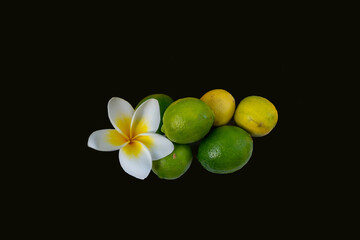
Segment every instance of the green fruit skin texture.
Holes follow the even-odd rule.
[[[170,104],[174,101],[170,96],[163,94],[152,94],[142,99],[137,105],[135,109],[135,110],[144,102],[149,99],[153,98],[157,100],[158,100],[159,104],[160,112],[160,123],[158,128],[156,132],[161,134],[161,128],[163,124],[163,116],[165,111]]]
[[[205,103],[199,99],[190,97],[186,97],[178,100],[172,103],[167,109],[164,114],[163,120],[164,122],[162,130],[169,139],[175,143],[186,144],[195,142],[203,138],[210,130],[213,124],[214,120],[214,114],[210,107]]]
[[[222,126],[211,131],[201,142],[199,146],[197,158],[203,167],[210,172],[220,174],[225,174],[234,172],[242,168],[249,160],[252,154],[253,148],[253,141],[249,133],[239,127],[233,126]]]
[[[158,160],[152,162],[152,170],[159,178],[164,179],[171,180],[176,179],[183,175],[189,168],[191,164],[193,156],[192,151],[189,145],[174,144],[174,151],[170,154],[162,159]]]

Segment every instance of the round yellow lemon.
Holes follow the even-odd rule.
[[[225,90],[221,89],[216,89],[209,91],[203,95],[200,99],[209,105],[210,107],[213,111],[215,116],[214,124],[212,125],[217,126],[221,126],[226,124],[230,121],[234,114],[235,110],[235,100],[231,94]]]
[[[278,113],[275,107],[270,101],[265,98],[258,96],[250,96],[243,99],[239,104],[235,112],[234,119],[237,125],[249,132],[253,137],[259,137],[267,135],[275,126],[278,120]]]

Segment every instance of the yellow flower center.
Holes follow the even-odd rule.
[[[142,146],[139,142],[131,140],[130,140],[128,144],[123,148],[124,153],[131,158],[131,157],[135,157],[135,158],[139,156],[140,152],[141,152]]]

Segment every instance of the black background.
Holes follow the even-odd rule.
[[[228,232],[237,225],[228,218],[242,219],[245,215],[248,222],[271,221],[274,216],[291,225],[286,219],[292,219],[294,215],[305,214],[309,196],[308,179],[312,174],[303,163],[306,154],[299,147],[304,129],[302,125],[306,104],[301,96],[305,88],[301,79],[299,64],[297,45],[284,41],[287,37],[271,30],[255,36],[246,37],[240,34],[228,34],[220,28],[218,32],[211,32],[205,35],[194,32],[165,34],[157,37],[152,34],[137,35],[118,41],[104,41],[83,43],[79,61],[74,67],[80,75],[75,77],[82,80],[79,88],[75,86],[75,93],[81,92],[73,101],[78,108],[76,127],[82,130],[78,137],[77,156],[69,159],[75,180],[73,184],[74,200],[80,200],[77,206],[90,216],[114,214],[136,222],[138,217],[166,223],[177,229],[171,222],[182,218],[190,223],[188,227],[209,221],[207,228],[217,227],[223,220],[229,224]],[[233,174],[223,175],[212,174],[203,169],[195,157],[190,168],[181,178],[172,181],[162,180],[152,173],[143,181],[131,177],[122,170],[118,160],[118,152],[99,152],[87,147],[88,136],[95,130],[112,127],[107,116],[107,101],[114,96],[124,98],[134,106],[145,96],[155,93],[169,94],[174,100],[184,97],[200,97],[207,91],[216,88],[226,89],[233,95],[237,105],[245,96],[258,95],[267,98],[275,105],[279,113],[279,120],[275,129],[267,136],[254,139],[254,149],[252,157],[246,166]],[[192,148],[196,157],[196,144]]]
[[[321,164],[324,160],[319,149],[318,133],[310,130],[313,114],[317,112],[323,100],[314,101],[319,89],[316,85],[319,76],[316,72],[318,53],[314,48],[317,43],[313,32],[300,23],[291,21],[286,18],[252,19],[240,20],[234,15],[219,20],[216,16],[187,22],[185,17],[169,22],[163,20],[139,21],[131,17],[117,25],[110,24],[119,21],[115,15],[100,19],[90,14],[70,22],[53,22],[41,30],[47,37],[39,39],[41,64],[35,63],[41,70],[37,78],[48,80],[35,87],[46,87],[45,99],[52,99],[53,106],[46,111],[46,131],[42,133],[53,154],[44,156],[44,161],[38,169],[41,174],[33,174],[42,194],[33,199],[36,204],[35,213],[40,209],[46,226],[59,234],[73,230],[80,235],[86,234],[103,236],[108,231],[120,234],[148,232],[152,236],[162,236],[165,230],[177,236],[188,236],[191,231],[223,237],[246,230],[253,235],[263,233],[284,236],[283,228],[295,235],[304,234],[316,230],[321,233],[317,222],[337,212],[324,200],[332,197],[332,186],[326,179]],[[118,161],[118,152],[99,152],[87,147],[87,139],[93,131],[112,127],[107,115],[107,103],[111,97],[120,97],[130,102],[134,107],[145,96],[156,93],[165,93],[175,100],[184,97],[200,97],[206,92],[216,88],[225,89],[233,95],[237,104],[246,96],[257,95],[267,98],[276,106],[279,114],[278,124],[268,136],[254,138],[254,150],[250,161],[240,170],[232,174],[220,175],[207,172],[194,157],[190,169],[179,179],[170,181],[159,179],[153,172],[143,181],[125,174]],[[33,186],[25,190],[32,196]],[[57,145],[52,141],[54,131]],[[192,149],[196,157],[196,143]],[[34,53],[39,54],[36,47]]]

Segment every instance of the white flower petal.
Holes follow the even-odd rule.
[[[128,139],[127,139],[115,129],[105,129],[101,130],[98,130],[92,133],[89,137],[88,142],[88,146],[96,150],[103,151],[113,151],[118,150],[128,142]]]
[[[160,120],[160,110],[158,101],[155,99],[149,99],[140,105],[135,112],[131,121],[131,136],[134,137],[138,135],[139,134],[147,132],[156,132],[159,126]]]
[[[121,98],[115,97],[114,97],[109,100],[108,105],[108,115],[111,122],[115,129],[117,130],[125,136],[130,136],[130,126],[132,117],[134,113],[134,110],[132,106],[125,100]]]
[[[174,148],[174,146],[172,142],[164,136],[154,133],[142,133],[144,134],[139,134],[134,140],[138,141],[144,144],[150,152],[153,161],[156,160],[160,159],[168,155],[173,152]]]
[[[151,170],[152,166],[151,155],[148,149],[141,142],[133,141],[120,149],[119,154],[119,160],[121,165],[125,172],[126,172],[130,175],[140,179],[145,179],[149,174]]]

